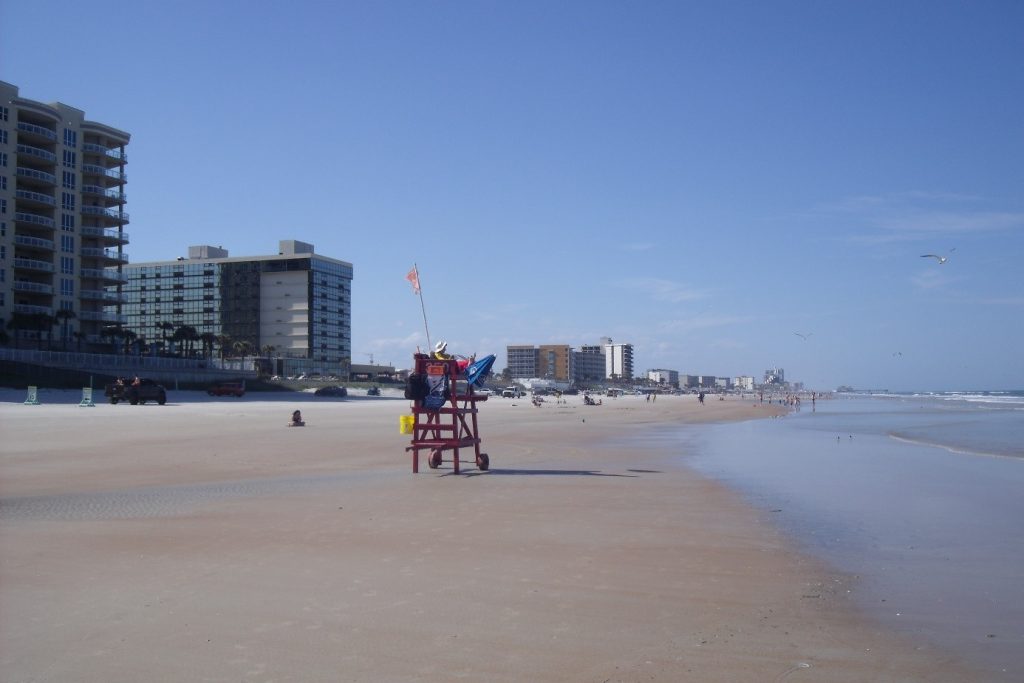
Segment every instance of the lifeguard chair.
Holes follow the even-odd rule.
[[[477,469],[485,471],[489,468],[489,455],[481,452],[477,416],[478,412],[477,403],[487,400],[487,396],[474,393],[474,384],[467,381],[456,359],[444,360],[436,359],[424,354],[414,354],[415,366],[414,372],[426,377],[431,386],[445,385],[448,393],[443,397],[443,403],[437,407],[424,405],[432,402],[425,399],[416,399],[413,408],[413,420],[412,441],[405,451],[412,451],[413,473],[419,472],[420,451],[429,451],[427,463],[430,468],[437,469],[442,463],[446,452],[450,451],[455,474],[460,472],[460,450],[472,448]]]

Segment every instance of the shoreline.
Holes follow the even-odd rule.
[[[619,398],[597,406],[531,404],[496,398],[481,406],[480,430],[492,469],[484,474],[470,465],[455,477],[449,463],[414,475],[397,422],[407,405],[404,399],[310,400],[302,408],[308,427],[294,430],[283,427],[296,402],[174,395],[166,405],[78,407],[76,403],[22,406],[0,393],[0,497],[0,668],[18,680],[130,681],[153,665],[170,679],[335,680],[651,680],[760,681],[807,674],[832,681],[893,680],[981,680],[945,653],[918,649],[858,614],[848,599],[857,582],[798,552],[767,517],[734,492],[686,467],[670,447],[629,448],[629,435],[649,425],[767,417],[769,408],[735,400],[697,405],[694,397]]]

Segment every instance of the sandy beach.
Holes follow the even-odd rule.
[[[409,406],[399,395],[322,400],[306,394],[212,399],[201,393],[171,392],[167,405],[78,407],[78,392],[41,391],[42,405],[23,405],[24,391],[1,390],[0,403],[0,677],[5,681],[566,681],[979,681],[981,677],[948,654],[903,640],[857,612],[850,597],[858,582],[797,551],[765,513],[748,506],[733,492],[687,469],[670,449],[630,447],[630,436],[664,423],[769,419],[782,408],[736,399],[698,404],[695,397],[624,397],[585,407],[580,396],[535,407],[527,400],[493,399],[481,405],[480,428],[492,469],[481,473],[468,461],[457,476],[448,464],[414,474],[397,421]],[[301,408],[307,427],[284,426],[295,408]]]

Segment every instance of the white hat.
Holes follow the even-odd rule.
[[[447,346],[447,342],[442,340],[438,342],[435,346],[435,352],[440,353],[444,352]]]

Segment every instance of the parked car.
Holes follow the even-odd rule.
[[[521,398],[525,395],[522,389],[517,386],[510,386],[503,389],[502,393],[502,397],[511,398]]]
[[[245,393],[245,388],[244,383],[238,382],[220,382],[209,387],[207,393],[211,396],[229,396],[242,397]]]
[[[367,389],[367,395],[370,396],[379,396],[380,394],[380,389],[377,387],[371,387]]]
[[[314,393],[318,396],[343,397],[347,396],[347,387],[332,385],[317,388]]]
[[[154,380],[147,378],[121,378],[106,385],[105,390],[105,395],[111,403],[116,405],[119,401],[128,401],[131,405],[144,404],[148,401],[154,401],[163,406],[166,402],[166,389]]]

